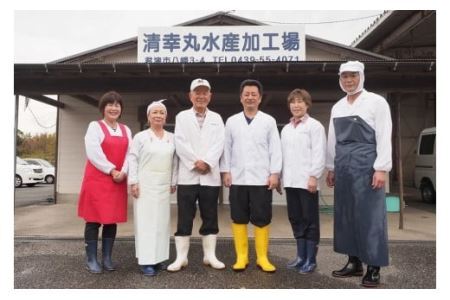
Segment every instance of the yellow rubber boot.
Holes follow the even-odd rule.
[[[237,258],[235,263],[232,267],[233,270],[237,272],[245,270],[248,264],[248,241],[247,224],[240,224],[232,223],[232,228],[234,240],[234,244]]]
[[[268,251],[269,239],[269,227],[268,225],[264,227],[259,227],[255,226],[255,245],[257,257],[257,266],[261,268],[265,272],[275,272],[276,268],[269,261],[267,255]]]

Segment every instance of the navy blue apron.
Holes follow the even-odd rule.
[[[364,263],[375,266],[385,266],[389,265],[385,193],[384,187],[376,190],[371,187],[374,172],[373,165],[377,155],[376,150],[376,135],[374,130],[359,116],[333,118],[336,138],[334,212],[334,251],[352,256],[356,256]]]

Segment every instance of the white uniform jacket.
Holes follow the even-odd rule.
[[[391,146],[392,121],[389,106],[386,100],[380,95],[363,90],[360,96],[351,105],[347,100],[347,96],[339,100],[333,107],[331,113],[329,125],[326,167],[330,170],[334,170],[335,147],[336,141],[333,119],[339,117],[343,117],[356,115],[362,118],[369,126],[375,130],[376,136],[376,141],[377,157],[374,163],[373,167],[375,171],[390,171],[392,167]]]
[[[208,186],[221,186],[221,182],[219,160],[223,153],[224,141],[224,124],[220,115],[212,111],[207,110],[204,122],[202,128],[200,128],[193,108],[177,113],[174,133],[176,152],[180,160],[178,174],[178,184],[185,185],[193,185],[198,184]],[[210,166],[211,171],[203,175],[194,170],[194,163],[198,160],[202,160]]]
[[[157,151],[158,144],[163,144],[163,145],[167,143],[174,146],[174,138],[172,133],[165,131],[162,139],[158,139],[151,129],[147,129],[136,134],[132,141],[129,153],[127,158],[129,163],[129,171],[127,181],[128,185],[136,184],[139,183],[139,178],[138,173],[141,162],[140,161],[145,154],[147,155],[148,150],[144,147],[149,145]],[[176,186],[177,182],[178,172],[179,159],[175,153],[173,153],[172,166],[171,173],[170,186]]]
[[[322,175],[325,168],[326,146],[326,138],[324,126],[320,122],[313,118],[308,116],[307,118],[295,127],[290,123],[285,125],[281,133],[281,139],[283,159],[282,180],[284,187],[299,188],[306,189],[310,176],[315,176],[318,180]]]
[[[234,115],[227,119],[225,130],[225,145],[223,158],[221,162],[221,172],[231,172],[232,185],[256,185],[258,186],[267,185],[270,174],[281,172],[282,164],[282,157],[280,137],[278,131],[275,119],[264,112],[258,111],[251,123],[247,123],[245,116],[243,112]]]
[[[106,174],[108,174],[117,167],[107,159],[101,147],[101,145],[105,137],[105,136],[100,126],[97,121],[92,121],[89,125],[85,137],[85,148],[87,157],[90,162],[99,170]],[[123,133],[122,134],[120,126],[118,125],[116,131],[112,130],[107,123],[101,120],[105,125],[109,132],[111,136],[122,136],[126,133]],[[128,154],[132,143],[132,135],[131,131],[127,126],[123,124],[127,132],[128,140],[128,148],[127,152]],[[125,160],[121,170],[118,170],[128,174],[128,156]]]

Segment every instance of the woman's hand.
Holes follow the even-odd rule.
[[[332,171],[328,171],[327,177],[326,180],[327,186],[331,188],[332,187],[334,187],[335,183],[335,173]]]
[[[120,171],[119,171],[115,169],[114,169],[112,170],[111,170],[110,174],[113,179],[119,175],[120,175]]]
[[[126,174],[123,172],[117,172],[119,173],[114,176],[113,177],[113,181],[117,183],[121,183],[126,177]]]
[[[131,187],[131,192],[132,196],[136,199],[139,198],[139,193],[140,193],[139,189],[139,185],[137,184],[132,184]]]

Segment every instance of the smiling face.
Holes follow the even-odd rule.
[[[191,101],[195,110],[200,113],[204,113],[211,99],[212,94],[207,86],[199,86],[189,93],[190,102]]]
[[[292,115],[295,119],[299,119],[303,117],[307,112],[308,108],[308,106],[304,100],[303,102],[303,99],[299,97],[295,97],[289,104],[289,107]]]
[[[122,109],[121,105],[119,102],[115,101],[116,102],[108,103],[106,104],[103,113],[104,119],[110,122],[114,122],[118,120],[121,115]]]
[[[154,106],[150,111],[147,117],[148,117],[148,122],[151,128],[159,128],[163,127],[166,121],[167,114],[165,109],[161,106]]]
[[[245,111],[253,111],[257,110],[262,99],[262,95],[261,95],[257,86],[248,85],[243,88],[240,98],[240,100],[243,106]]]
[[[358,72],[342,72],[340,76],[340,81],[344,90],[348,93],[350,93],[354,92],[357,88],[359,84],[360,80],[360,76]]]

